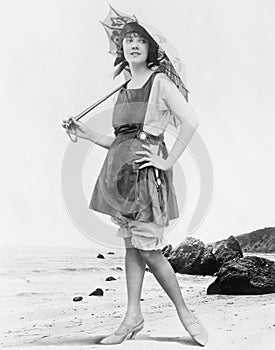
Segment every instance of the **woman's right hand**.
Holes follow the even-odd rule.
[[[90,135],[90,133],[91,129],[86,126],[86,125],[81,122],[77,121],[73,118],[69,118],[72,119],[76,127],[71,129],[66,129],[66,132],[73,135],[78,135],[76,136],[85,139],[89,139]]]

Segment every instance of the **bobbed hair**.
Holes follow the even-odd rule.
[[[159,48],[158,44],[156,42],[144,28],[136,22],[130,22],[125,24],[122,30],[121,30],[118,42],[117,56],[115,61],[114,66],[120,65],[114,75],[114,78],[122,72],[124,68],[125,68],[129,65],[124,56],[123,47],[123,39],[134,33],[138,34],[141,37],[147,40],[149,45],[148,55],[147,60],[147,67],[151,67],[159,64],[158,58]]]

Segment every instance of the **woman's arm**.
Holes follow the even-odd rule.
[[[73,119],[74,122],[78,127],[73,130],[71,129],[67,130],[66,132],[74,135],[75,134],[79,137],[87,140],[107,149],[109,149],[115,138],[115,137],[103,135],[89,128],[84,124],[81,122],[74,120]]]
[[[172,167],[173,166],[184,151],[192,138],[198,126],[196,127],[192,125],[185,120],[183,120],[179,128],[179,132],[177,136],[177,138],[172,148],[169,153],[168,157],[166,159],[168,168]]]
[[[75,124],[79,126],[76,128],[76,132],[72,130],[67,130],[66,132],[74,135],[75,134],[79,137],[85,139],[98,145],[104,148],[109,149],[111,145],[114,141],[115,137],[103,135],[89,128],[84,124],[72,118]],[[115,105],[119,92],[117,92],[112,97],[113,101],[113,105]]]
[[[173,166],[177,160],[185,150],[196,131],[199,125],[199,121],[196,114],[192,108],[179,91],[175,84],[171,83],[172,84],[168,95],[166,101],[168,107],[178,120],[180,124],[179,128],[179,132],[177,136],[176,140],[166,160],[169,168]]]
[[[93,130],[90,130],[88,134],[88,136],[87,140],[88,140],[98,145],[107,149],[109,149],[111,145],[115,139],[115,137],[114,137],[103,135]]]

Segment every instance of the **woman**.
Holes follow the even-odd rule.
[[[174,304],[181,323],[198,344],[205,345],[208,339],[208,333],[199,320],[187,307],[183,299],[173,268],[163,255],[161,250],[167,243],[163,237],[164,227],[169,226],[169,220],[179,217],[177,203],[173,185],[172,167],[185,149],[194,134],[198,124],[195,113],[180,93],[175,85],[165,74],[151,69],[156,64],[158,46],[145,29],[136,22],[126,23],[120,34],[120,50],[115,64],[121,63],[115,75],[128,68],[132,77],[117,94],[112,119],[112,123],[116,137],[103,136],[75,120],[77,136],[89,140],[109,150],[96,183],[90,205],[91,209],[110,215],[113,222],[119,225],[117,236],[124,238],[126,251],[125,262],[128,302],[126,316],[117,330],[102,340],[100,344],[118,344],[125,340],[130,333],[132,339],[144,326],[140,302],[141,292],[146,264]],[[162,138],[168,123],[180,128],[177,138],[169,154]]]

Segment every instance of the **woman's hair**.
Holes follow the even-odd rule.
[[[122,72],[122,70],[128,66],[128,62],[126,60],[124,56],[123,49],[123,40],[131,34],[136,33],[141,37],[147,40],[149,48],[147,60],[147,65],[150,66],[158,65],[158,51],[159,47],[157,43],[143,27],[136,22],[131,22],[126,24],[121,31],[119,37],[118,44],[117,57],[113,65],[116,66],[120,63],[120,65],[114,75],[114,78]]]

